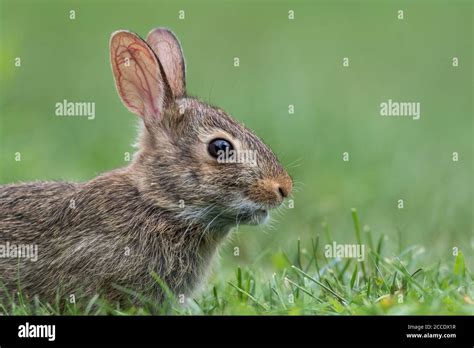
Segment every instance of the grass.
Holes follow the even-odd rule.
[[[274,265],[272,274],[262,273],[251,267],[236,267],[234,277],[228,279],[216,278],[197,297],[183,301],[167,291],[168,301],[162,306],[140,295],[140,304],[121,308],[118,304],[108,303],[98,296],[61,307],[59,299],[55,304],[43,303],[37,298],[25,298],[20,291],[15,299],[11,298],[0,305],[0,313],[7,315],[151,315],[159,314],[180,315],[334,315],[373,315],[390,314],[394,315],[431,314],[474,314],[474,284],[472,274],[466,266],[464,254],[460,251],[449,260],[440,260],[434,264],[427,264],[422,247],[413,245],[392,256],[386,252],[386,244],[392,242],[382,234],[376,236],[366,227],[365,234],[361,234],[358,213],[352,210],[356,242],[367,245],[365,259],[360,262],[350,259],[326,258],[323,249],[323,243],[332,243],[331,231],[325,227],[325,242],[318,233],[309,240],[297,241],[294,250],[281,250],[270,255]],[[166,287],[156,275],[152,275],[160,286]]]

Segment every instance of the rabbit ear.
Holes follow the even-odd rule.
[[[134,33],[127,31],[117,31],[112,34],[110,41],[110,56],[113,73],[118,93],[124,105],[132,112],[144,118],[145,124],[149,121],[162,116],[164,107],[169,97],[169,91],[167,83],[162,74],[160,65],[154,53],[144,40]]]
[[[146,40],[155,53],[161,63],[168,82],[173,94],[174,98],[179,98],[184,96],[186,92],[185,79],[185,64],[181,46],[177,38],[170,30],[163,28],[156,28],[149,32]]]

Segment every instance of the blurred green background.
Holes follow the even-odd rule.
[[[473,174],[473,58],[472,3],[468,1],[273,1],[1,1],[1,54],[0,59],[1,117],[0,184],[41,180],[88,180],[102,172],[125,165],[124,153],[132,151],[138,119],[123,107],[116,93],[109,61],[108,43],[111,32],[126,28],[145,36],[152,27],[163,26],[171,28],[181,40],[186,58],[188,93],[224,108],[237,119],[256,131],[274,150],[296,181],[295,208],[285,210],[270,227],[243,227],[222,250],[223,276],[237,265],[253,265],[264,270],[274,262],[272,255],[276,250],[293,248],[296,239],[306,240],[323,231],[322,224],[327,224],[338,243],[355,243],[350,208],[357,208],[363,224],[368,224],[375,235],[387,234],[392,255],[412,244],[422,245],[431,260],[453,260],[452,247],[463,249],[472,270],[474,245],[472,180]],[[421,102],[421,119],[381,117],[378,105],[388,100]],[[55,116],[55,104],[63,100],[96,102],[96,118]],[[342,161],[342,152],[350,152],[350,162]],[[76,10],[76,20],[69,20],[69,10]],[[452,67],[452,57],[459,57],[459,67]],[[459,152],[459,162],[452,162],[452,152]],[[404,199],[404,209],[397,209],[397,199]],[[288,10],[294,10],[295,20],[288,20]],[[14,67],[15,57],[21,57],[21,67]],[[343,67],[343,57],[349,57],[350,67]],[[239,257],[232,254],[235,246],[241,248]],[[404,20],[397,19],[399,9],[404,10]],[[178,19],[180,9],[185,11],[185,20]],[[240,67],[233,66],[235,56],[240,58]],[[295,109],[294,115],[287,112],[290,103]],[[15,161],[16,152],[21,152],[21,161]]]

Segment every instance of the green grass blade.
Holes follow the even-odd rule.
[[[265,310],[268,310],[268,307],[264,304],[260,303],[256,298],[247,292],[231,282],[228,282],[229,286],[230,285],[240,293],[244,294],[245,295],[254,302]]]
[[[465,260],[462,251],[458,251],[458,255],[456,257],[454,265],[454,274],[457,276],[465,277]]]
[[[354,225],[357,243],[360,245],[362,245],[362,241],[361,236],[359,219],[358,217],[357,210],[354,208],[352,208],[352,217]],[[364,262],[361,262],[361,269],[363,274],[364,280],[367,280],[367,275]]]
[[[293,265],[292,266],[293,270],[294,269],[305,276],[312,281],[320,286],[324,289],[329,292],[337,298],[342,302],[346,304],[349,303],[346,299],[330,288],[321,282],[317,280],[305,272]]]

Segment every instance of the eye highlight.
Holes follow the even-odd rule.
[[[233,150],[233,148],[232,144],[228,141],[224,139],[214,139],[209,143],[208,147],[208,151],[211,156],[215,158],[217,158],[218,157],[220,152],[218,151],[227,152]]]

